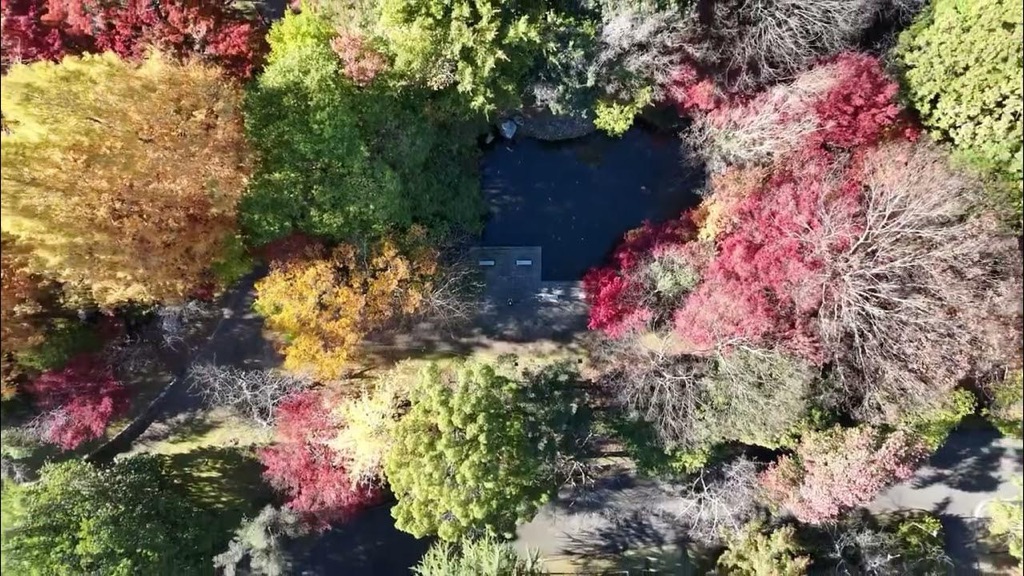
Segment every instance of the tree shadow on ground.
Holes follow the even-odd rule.
[[[585,570],[611,574],[620,571],[627,573],[645,573],[695,575],[697,571],[687,555],[685,542],[668,533],[663,526],[657,526],[650,512],[636,510],[631,513],[608,519],[607,524],[566,535],[568,542],[560,552],[574,558]]]
[[[188,452],[162,456],[170,469],[172,480],[176,482],[195,505],[209,513],[211,524],[209,528],[210,537],[221,547],[225,547],[243,518],[253,518],[263,506],[272,502],[274,497],[272,490],[262,480],[263,466],[255,457],[251,450],[219,447],[203,447]]]
[[[1018,463],[1016,472],[1020,472],[1021,449],[1001,446],[997,443],[1002,437],[998,431],[989,426],[973,429],[968,433],[952,433],[948,440],[931,458],[929,462],[930,469],[918,475],[913,484],[914,488],[919,489],[938,484],[965,492],[992,492],[1000,486],[1000,470],[1001,464],[1011,450],[1016,452],[1014,461]]]
[[[576,513],[597,512],[606,508],[607,504],[624,490],[634,487],[636,483],[635,475],[625,472],[601,477],[595,480],[592,485],[580,488],[562,490],[552,503],[555,507],[569,513]]]
[[[430,539],[418,539],[397,529],[390,513],[390,504],[365,511],[357,518],[347,524],[335,527],[320,535],[315,535],[294,544],[294,574],[307,575],[345,574],[374,575],[409,574],[412,567],[416,566],[431,544]]]

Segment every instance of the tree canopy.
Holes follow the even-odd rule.
[[[127,576],[137,574],[203,573],[214,551],[204,529],[208,519],[174,484],[158,456],[135,456],[118,461],[108,468],[99,468],[77,459],[44,466],[39,482],[18,486],[4,484],[3,567],[12,573],[31,575],[60,574],[103,574]]]
[[[132,301],[147,303],[181,300],[205,280],[208,269],[235,230],[235,205],[248,179],[248,161],[240,114],[240,88],[224,80],[218,69],[192,62],[179,65],[156,53],[140,64],[128,63],[109,53],[66,58],[59,63],[43,62],[13,66],[2,79],[2,104],[6,129],[2,133],[2,228],[28,250],[31,269],[82,290],[104,308]]]
[[[419,537],[434,533],[447,542],[466,536],[487,534],[506,535],[512,532],[518,522],[528,519],[558,486],[555,456],[566,449],[566,441],[573,426],[578,425],[580,403],[572,401],[571,386],[577,376],[566,366],[554,365],[521,380],[503,375],[489,365],[470,365],[459,370],[457,376],[445,375],[436,365],[424,371],[411,397],[412,407],[394,428],[394,444],[384,460],[385,472],[399,503],[391,510],[398,528]]]

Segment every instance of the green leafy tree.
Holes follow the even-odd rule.
[[[419,537],[432,533],[449,542],[469,535],[510,534],[518,522],[528,519],[558,486],[558,463],[561,456],[573,453],[575,428],[585,421],[573,393],[576,375],[568,366],[559,364],[519,377],[505,376],[489,365],[468,365],[452,377],[434,366],[424,371],[411,396],[412,408],[396,425],[394,442],[384,461],[385,473],[399,502],[392,510],[398,528]]]
[[[177,490],[160,459],[148,456],[138,456],[120,460],[108,468],[98,468],[77,459],[43,467],[39,482],[17,486],[4,486],[2,553],[4,573],[15,575],[83,574],[125,575],[146,574],[184,574],[205,572],[213,552],[211,540],[204,531],[210,520]]]
[[[1024,372],[1019,368],[1015,370],[1009,370],[1001,381],[995,382],[991,385],[991,403],[983,412],[997,429],[1006,436],[1018,438],[1024,437]]]
[[[525,557],[520,556],[512,545],[492,536],[485,536],[478,539],[465,541],[459,544],[440,542],[433,545],[412,572],[418,576],[541,576],[546,574],[536,553]]]
[[[374,30],[385,42],[392,55],[394,72],[415,83],[437,90],[453,86],[464,97],[472,110],[486,113],[494,110],[518,106],[526,75],[540,50],[542,22],[547,6],[545,0],[528,0],[511,3],[500,0],[381,0],[380,17]]]
[[[342,64],[331,46],[336,31],[328,21],[312,11],[287,15],[273,26],[268,37],[271,49],[265,72],[249,90],[245,103],[247,135],[258,154],[258,166],[252,182],[240,205],[240,219],[251,243],[260,245],[298,231],[338,241],[378,236],[391,229],[419,223],[436,232],[477,227],[481,213],[473,140],[462,131],[466,128],[434,113],[426,92],[412,89],[394,93],[380,82],[362,88],[343,74]]]
[[[1000,182],[1005,204],[1019,225],[1022,207],[1021,193],[1024,129],[1022,125],[1022,100],[1024,96],[1024,11],[1020,3],[1004,0],[933,0],[932,4],[900,38],[898,54],[906,68],[906,82],[911,100],[920,112],[923,121],[938,137],[950,140],[964,157]]]
[[[807,574],[811,561],[797,542],[795,535],[795,529],[791,526],[786,526],[770,532],[759,521],[747,525],[731,542],[718,561],[719,574],[742,576],[800,576]]]

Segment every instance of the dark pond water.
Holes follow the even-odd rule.
[[[620,139],[597,134],[564,142],[545,142],[524,138],[510,142],[501,140],[485,151],[482,166],[482,187],[491,212],[481,242],[487,246],[542,246],[542,279],[559,281],[578,280],[588,268],[600,264],[626,231],[636,227],[645,220],[660,221],[669,219],[698,204],[697,192],[703,183],[702,171],[684,167],[679,140],[675,134],[635,126]]]

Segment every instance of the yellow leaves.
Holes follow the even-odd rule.
[[[248,180],[249,164],[240,116],[241,91],[216,69],[196,63],[176,64],[155,53],[140,65],[125,63],[112,54],[67,58],[59,64],[46,62],[13,66],[2,82],[2,107],[11,131],[2,135],[2,227],[30,250],[32,269],[89,294],[100,306],[114,306],[129,301],[175,301],[207,279],[207,268],[235,227],[235,206]]]
[[[257,283],[256,310],[266,317],[267,327],[286,335],[285,367],[296,370],[310,369],[317,378],[328,380],[341,377],[363,337],[371,331],[386,328],[391,321],[417,312],[430,288],[431,275],[436,271],[436,252],[422,244],[420,236],[415,231],[406,240],[409,246],[404,254],[395,239],[388,238],[372,246],[367,254],[350,244],[343,244],[330,251],[313,249],[296,261],[276,265],[267,277]]]

